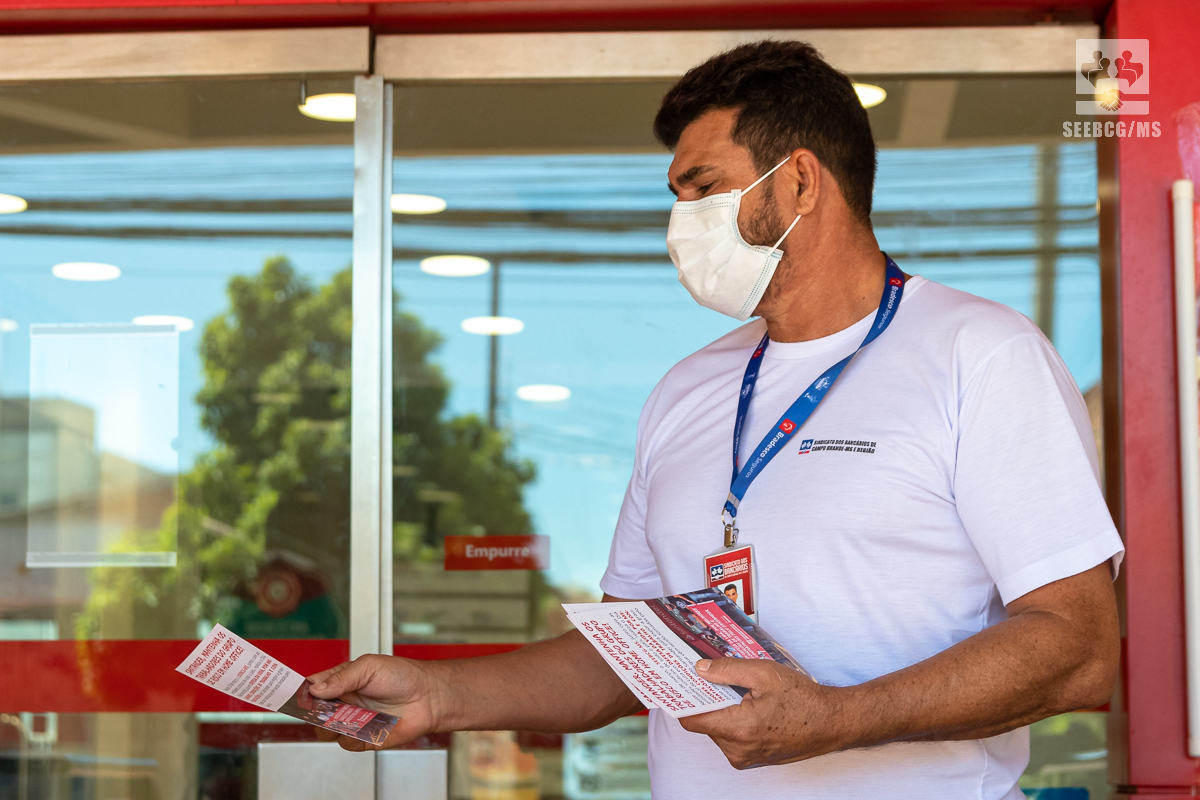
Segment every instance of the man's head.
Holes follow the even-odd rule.
[[[724,594],[732,601],[736,602],[738,598],[738,593],[736,584],[729,584],[723,590]]]
[[[876,152],[869,121],[849,78],[828,65],[810,44],[791,41],[764,41],[736,47],[693,68],[665,95],[654,123],[655,136],[671,150],[678,150],[687,130],[716,110],[732,115],[732,129],[727,133],[733,144],[745,149],[757,177],[797,150],[808,150],[835,181],[854,218],[868,226],[876,166]],[[745,188],[748,184],[730,186],[719,189]]]

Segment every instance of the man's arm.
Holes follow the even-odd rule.
[[[680,720],[685,729],[711,736],[736,768],[786,763],[836,751],[902,741],[974,739],[996,735],[1052,715],[1103,704],[1111,696],[1119,655],[1119,630],[1110,564],[1106,562],[1083,573],[1043,586],[1008,604],[1009,618],[922,662],[855,687],[820,686],[774,662],[725,659],[697,664],[699,674],[714,682],[751,688],[741,705]]]
[[[340,697],[346,701],[402,717],[384,746],[394,747],[427,733],[461,730],[526,730],[544,732],[575,732],[596,728],[642,709],[641,704],[582,635],[574,630],[560,636],[502,655],[446,661],[418,661],[381,655],[365,656],[313,676],[312,695],[323,698]],[[327,741],[337,739],[346,750],[378,749],[359,741],[318,728],[318,736]],[[619,601],[606,595],[605,602]]]

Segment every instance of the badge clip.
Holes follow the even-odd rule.
[[[731,518],[729,522],[725,521],[726,510],[722,508],[721,516],[721,520],[724,527],[724,547],[728,549],[736,546],[738,537],[739,530],[734,525],[735,520]]]

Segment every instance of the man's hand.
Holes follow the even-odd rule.
[[[642,708],[639,701],[577,630],[558,637],[525,646],[515,652],[474,658],[433,661],[417,661],[384,655],[368,655],[312,676],[311,694],[322,699],[338,698],[353,704],[394,715],[401,719],[380,748],[320,728],[317,736],[326,741],[337,741],[346,750],[359,751],[397,747],[427,733],[463,730],[529,730],[556,734],[595,729]]]
[[[338,698],[351,704],[401,717],[382,746],[376,746],[321,728],[316,729],[318,737],[324,741],[337,741],[344,749],[353,751],[376,750],[399,746],[436,729],[435,696],[436,679],[428,664],[401,658],[376,655],[367,655],[312,676],[311,694],[322,699]]]
[[[840,750],[904,741],[968,740],[991,737],[1053,715],[1103,704],[1111,694],[1119,653],[1119,629],[1110,565],[1106,562],[1076,575],[1043,586],[1007,604],[1008,618],[923,661],[856,686],[834,687],[820,685],[774,662],[725,658],[697,663],[697,674],[715,683],[742,686],[751,690],[738,706],[679,720],[685,729],[710,736],[736,768],[788,763]]]
[[[750,690],[739,705],[712,712],[681,718],[680,723],[686,730],[710,736],[721,749],[733,767],[740,769],[793,762],[836,751],[844,746],[839,736],[840,689],[816,683],[806,676],[772,661],[731,658],[701,660],[695,665],[699,676],[716,684],[745,687]]]

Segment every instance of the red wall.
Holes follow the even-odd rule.
[[[1143,788],[1187,787],[1186,797],[1200,775],[1198,761],[1187,757],[1180,495],[1177,441],[1177,415],[1173,304],[1170,189],[1173,181],[1182,177],[1173,116],[1180,107],[1200,99],[1200,4],[1194,0],[1115,0],[1107,21],[1106,36],[1149,39],[1152,69],[1150,119],[1161,121],[1162,137],[1117,140],[1119,191],[1119,233],[1120,385],[1122,409],[1124,532],[1126,540],[1126,695],[1129,784]]]

